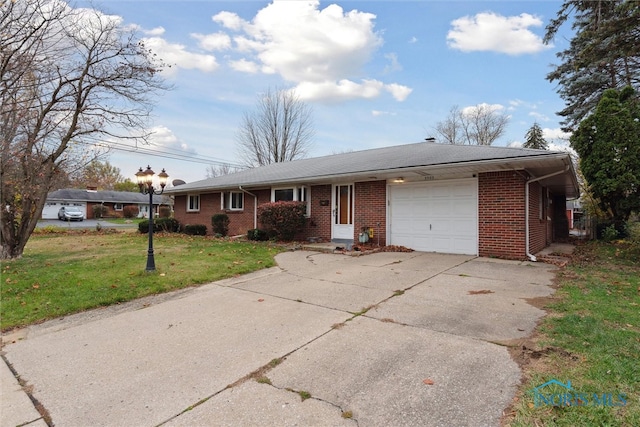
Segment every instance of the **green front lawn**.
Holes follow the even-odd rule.
[[[577,248],[573,262],[558,274],[558,289],[552,301],[547,307],[549,314],[542,322],[533,341],[536,352],[525,351],[530,360],[524,367],[525,381],[521,387],[511,415],[504,420],[505,426],[640,426],[640,263],[638,257],[638,243],[622,242],[612,243],[590,242]],[[543,399],[539,393],[537,402],[534,388],[554,379],[563,383],[571,382],[572,392],[556,385],[543,389]]]
[[[151,294],[156,294],[239,275],[275,265],[274,256],[282,249],[268,244],[228,241],[204,237],[189,236],[178,234],[154,234],[154,241],[156,272],[145,272],[148,243],[148,235],[128,232],[104,233],[76,231],[76,232],[33,235],[30,240],[21,259],[2,262],[1,300],[1,327],[2,331],[93,308],[128,301]]]

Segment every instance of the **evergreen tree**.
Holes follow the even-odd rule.
[[[640,2],[632,0],[598,0],[594,1],[576,0],[565,0],[556,18],[550,22],[546,29],[545,42],[549,43],[562,25],[573,15],[573,27],[575,34],[571,40],[569,48],[556,54],[561,61],[552,72],[547,75],[547,79],[558,84],[558,92],[565,102],[565,108],[557,114],[564,117],[562,130],[571,131],[594,110],[605,89],[621,89],[629,85],[638,92],[640,88]]]
[[[610,89],[605,91],[594,113],[582,122],[569,141],[580,157],[580,167],[593,195],[599,202],[601,208],[618,224],[627,221],[632,212],[640,212],[640,103],[634,90],[628,87],[620,91]]]
[[[536,121],[532,126],[527,132],[525,136],[526,141],[523,145],[524,149],[525,148],[548,150],[548,143],[544,138],[542,129]]]

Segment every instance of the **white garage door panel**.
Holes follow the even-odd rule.
[[[419,183],[409,183],[389,187],[390,243],[409,247],[415,250],[476,255],[478,246],[477,223],[477,179]]]

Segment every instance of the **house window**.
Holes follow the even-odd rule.
[[[304,186],[293,186],[295,187],[277,188],[272,188],[271,202],[284,201],[299,201],[306,202],[307,212],[307,216],[310,216],[310,196],[308,187]]]
[[[196,212],[200,211],[200,196],[198,195],[188,195],[187,198],[187,212]]]
[[[122,211],[123,209],[123,204],[121,203],[114,203],[114,210],[117,211]]]
[[[243,210],[243,205],[244,193],[240,192],[232,192],[230,193],[229,202],[229,209],[232,210]]]

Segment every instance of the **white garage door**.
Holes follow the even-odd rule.
[[[58,212],[61,206],[76,206],[80,208],[85,214],[86,219],[86,203],[80,203],[58,202],[47,202],[44,207],[41,215],[42,219],[58,219]]]
[[[408,247],[420,251],[478,255],[477,211],[478,201],[477,179],[411,183],[389,186],[389,208],[390,244]]]

